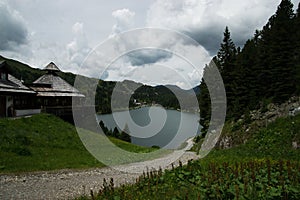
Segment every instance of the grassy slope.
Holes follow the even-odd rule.
[[[217,161],[231,161],[229,162],[243,161],[251,159],[272,159],[276,160],[281,159],[287,159],[291,160],[300,161],[300,150],[292,148],[292,142],[295,141],[300,145],[300,115],[294,117],[279,118],[275,122],[270,124],[266,127],[249,134],[253,135],[246,143],[230,149],[226,150],[215,150],[210,153],[204,160]]]
[[[51,170],[67,168],[77,168],[100,167],[104,165],[96,160],[84,147],[78,135],[74,126],[52,115],[44,114],[40,114],[27,118],[13,119],[0,119],[0,173],[13,172],[18,172],[42,170]],[[136,152],[146,152],[151,151],[151,149],[138,146],[112,138],[110,139],[118,146],[126,150]]]
[[[227,150],[214,150],[208,156],[201,160],[195,161],[185,166],[170,170],[163,174],[161,172],[155,173],[148,173],[135,184],[114,189],[107,185],[101,190],[99,194],[95,195],[95,199],[196,199],[300,199],[300,149],[292,149],[292,141],[300,142],[300,115],[292,118],[281,118],[266,127],[252,133],[252,137],[246,143]],[[78,199],[90,199],[90,197],[82,197]]]

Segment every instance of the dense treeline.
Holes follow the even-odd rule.
[[[165,107],[170,108],[180,108],[179,103],[176,97],[172,92],[171,90],[164,86],[159,86],[153,87],[145,85],[143,85],[135,91],[131,98],[134,99],[138,100],[140,102],[146,102],[147,104],[156,103],[160,104]]]
[[[113,130],[107,128],[102,120],[99,123],[99,124],[105,135],[117,138],[118,139],[125,141],[130,143],[131,141],[131,137],[129,132],[129,128],[127,124],[125,126],[123,131],[122,129],[121,133],[116,126]]]
[[[281,103],[287,100],[291,96],[300,94],[300,2],[295,13],[293,9],[293,5],[290,0],[282,0],[275,14],[271,16],[267,23],[261,30],[257,30],[252,38],[247,41],[242,49],[236,47],[231,38],[229,28],[225,28],[223,41],[217,55],[213,59],[219,70],[222,76],[225,87],[227,99],[227,119],[237,120],[241,115],[246,114],[251,110],[256,109],[270,103]],[[205,131],[208,126],[210,118],[210,102],[209,93],[203,78],[200,86],[201,92],[200,98],[201,122]]]

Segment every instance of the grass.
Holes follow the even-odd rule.
[[[86,149],[83,145],[74,126],[52,115],[44,114],[39,114],[28,118],[10,119],[0,119],[0,173],[23,172],[46,170],[53,170],[70,168],[73,169],[81,169],[95,167],[103,167],[104,165],[94,158]],[[153,151],[156,150],[131,144],[114,138],[109,138],[112,142],[124,150],[134,152],[146,152]]]
[[[267,126],[267,127],[259,129],[252,133],[249,133],[251,136],[245,144],[242,144],[232,148],[224,150],[217,149],[212,151],[208,156],[203,159],[205,161],[223,162],[224,160],[229,162],[244,161],[255,159],[268,159],[273,160],[284,159],[296,161],[300,161],[300,149],[294,149],[292,146],[292,142],[296,142],[300,145],[300,115],[293,117],[280,118],[275,121]],[[239,134],[245,134],[244,132]]]
[[[181,166],[177,168],[170,170],[154,172],[147,172],[137,180],[136,184],[130,185],[125,185],[118,188],[114,188],[113,180],[104,182],[103,186],[97,193],[93,191],[90,196],[83,196],[77,199],[83,200],[88,199],[195,199],[295,199],[300,199],[300,150],[292,148],[292,142],[296,142],[300,143],[300,115],[293,117],[281,118],[270,124],[266,128],[257,129],[253,132],[246,143],[227,150],[215,149],[204,159],[191,162],[186,166]]]

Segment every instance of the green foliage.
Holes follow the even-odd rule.
[[[201,132],[205,134],[207,132],[209,125],[210,118],[211,112],[211,101],[209,93],[208,88],[204,80],[204,78],[202,78],[200,86],[201,93],[198,97],[200,112],[200,123],[202,126]],[[208,67],[205,67],[204,70],[203,76],[206,77],[207,75],[207,73]]]
[[[120,135],[120,139],[127,142],[131,142],[131,138],[128,125],[126,123],[125,126],[123,130],[121,131]]]
[[[213,150],[208,156],[203,159],[216,162],[229,161],[242,161],[252,159],[263,159],[267,158],[269,159],[276,160],[282,158],[298,161],[300,160],[300,149],[294,149],[291,143],[295,142],[300,143],[300,115],[296,115],[298,116],[292,117],[280,118],[265,127],[259,129],[255,129],[254,124],[247,133],[240,128],[235,131],[234,132],[232,124],[226,123],[224,127],[224,131],[222,134],[226,135],[232,138],[233,148],[228,149],[224,150]],[[246,133],[248,138],[245,143],[242,142]]]
[[[129,133],[129,129],[127,124],[125,125],[124,130],[123,129],[120,133],[117,127],[115,127],[113,131],[108,129],[105,125],[103,121],[101,120],[99,123],[100,126],[105,135],[113,137],[130,143],[131,141],[131,137]]]
[[[159,86],[153,87],[145,85],[139,87],[132,96],[131,99],[131,102],[133,102],[132,100],[135,99],[139,101],[137,102],[146,102],[147,104],[151,104],[154,102],[163,106],[163,107],[170,108],[176,108],[174,109],[180,108],[178,100],[171,90],[164,86]]]
[[[91,192],[93,199],[184,199],[300,199],[300,188],[299,181],[300,175],[299,166],[299,162],[262,160],[253,160],[251,161],[231,164],[226,162],[220,163],[209,162],[204,164],[198,161],[194,162],[189,162],[187,166],[181,166],[171,170],[166,170],[164,174],[162,170],[149,172],[144,173],[137,181],[134,185],[124,185],[118,188],[114,188],[114,183],[112,178],[108,184],[106,180],[104,180],[103,186],[98,193]],[[87,197],[82,197],[79,199],[90,199]]]

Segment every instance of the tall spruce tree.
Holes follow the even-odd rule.
[[[240,117],[244,111],[248,110],[255,109],[257,104],[256,100],[259,94],[259,89],[256,81],[257,79],[256,69],[257,65],[257,41],[255,36],[254,38],[247,41],[242,50],[237,56],[236,67],[234,75],[235,83],[236,81],[235,98],[236,100],[234,104],[235,117]]]
[[[294,23],[295,27],[295,33],[294,38],[295,46],[294,53],[295,57],[294,61],[295,65],[294,73],[295,77],[296,91],[296,95],[300,95],[300,2],[299,2],[297,10],[295,17]]]
[[[221,44],[220,50],[218,51],[216,59],[217,63],[216,63],[218,66],[221,72],[221,74],[224,70],[229,71],[233,68],[232,64],[235,59],[237,51],[235,45],[232,40],[230,32],[227,26],[226,25],[223,35],[224,35],[223,40],[223,41]]]
[[[220,49],[217,54],[217,57],[214,59],[221,73],[225,87],[227,98],[227,116],[232,118],[233,106],[236,101],[235,96],[235,88],[236,82],[232,81],[235,74],[235,64],[237,52],[235,45],[232,40],[230,32],[227,26],[226,27],[224,33],[224,37]]]
[[[122,140],[130,143],[131,142],[131,138],[129,129],[128,124],[125,124],[125,126],[123,130],[121,131],[120,136],[121,141]]]
[[[293,74],[294,68],[295,67],[293,62],[294,52],[294,41],[291,35],[294,31],[293,19],[294,17],[293,5],[290,0],[282,0],[275,14],[269,20],[269,35],[264,37],[270,37],[268,46],[266,47],[269,53],[268,57],[270,58],[266,64],[268,67],[270,76],[266,79],[268,87],[266,89],[267,94],[267,98],[272,98],[276,102],[280,103],[288,99],[295,91],[296,86],[295,83],[295,78]]]
[[[202,131],[200,132],[204,133],[203,137],[207,131],[208,130],[211,113],[211,101],[209,92],[206,84],[204,80],[204,78],[202,78],[200,85],[199,105],[200,109],[200,123],[202,127]],[[208,65],[206,65],[204,69],[203,76],[203,77],[207,76]]]

